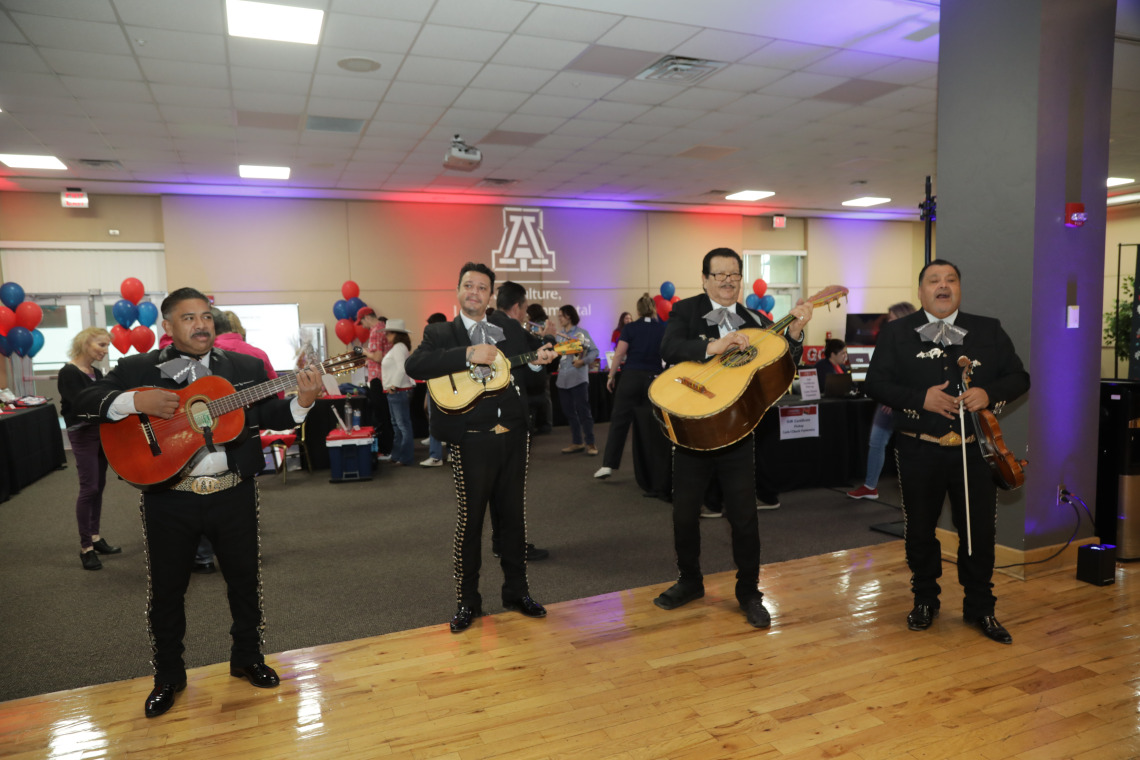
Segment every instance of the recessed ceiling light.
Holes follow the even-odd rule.
[[[1140,193],[1131,193],[1114,196],[1109,196],[1106,203],[1107,206],[1121,205],[1131,203],[1140,202]]]
[[[381,64],[375,60],[363,57],[347,57],[337,62],[338,67],[348,71],[359,73],[365,73],[375,71],[381,68]]]
[[[853,207],[866,207],[884,204],[890,202],[891,198],[865,196],[842,202],[842,205]]]
[[[318,44],[325,11],[241,0],[227,0],[227,19],[229,35],[233,36],[308,44]]]
[[[1115,187],[1134,183],[1136,181],[1131,178],[1109,177],[1107,180],[1107,187]]]
[[[239,165],[239,174],[242,178],[253,179],[289,179],[291,171],[289,167],[264,166],[253,165]]]
[[[775,195],[773,191],[746,190],[724,196],[726,200],[739,201],[754,201],[770,197]]]
[[[56,170],[67,170],[67,167],[57,158],[53,156],[8,154],[0,154],[0,161],[11,168],[45,169]]]

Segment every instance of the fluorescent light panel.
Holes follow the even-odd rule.
[[[66,166],[57,158],[53,156],[9,154],[0,154],[0,161],[11,168],[43,169],[56,170],[67,170]]]
[[[740,201],[754,201],[770,197],[776,194],[770,191],[750,190],[745,190],[725,196],[725,200]]]
[[[249,179],[274,179],[287,180],[290,176],[290,167],[263,166],[253,165],[239,165],[239,174],[242,178]]]
[[[1140,202],[1140,193],[1130,193],[1114,196],[1109,196],[1105,205],[1112,206]]]
[[[866,196],[842,202],[842,205],[852,207],[867,207],[879,205],[890,202],[891,198],[876,197]]]
[[[1107,180],[1107,188],[1131,184],[1135,182],[1135,180],[1131,178],[1109,177]]]
[[[324,11],[243,0],[227,0],[227,18],[229,35],[233,36],[308,44],[313,45],[318,43],[323,22]]]

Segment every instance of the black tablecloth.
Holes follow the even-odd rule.
[[[53,403],[0,415],[0,502],[4,500],[50,472],[66,465],[62,435],[57,411]]]
[[[869,399],[824,399],[814,402],[804,402],[797,397],[785,396],[777,406],[801,405],[814,403],[819,405],[819,437],[779,440],[779,417],[775,407],[764,416],[756,429],[756,463],[757,491],[761,494],[779,493],[802,488],[845,487],[865,474],[867,444],[876,403]],[[637,483],[647,494],[667,496],[671,493],[671,447],[652,413],[652,406],[637,410],[634,422],[633,450],[634,472]]]

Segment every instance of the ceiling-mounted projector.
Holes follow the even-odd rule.
[[[468,146],[457,133],[453,139],[452,143],[443,160],[443,167],[446,169],[469,172],[480,166],[482,158],[481,152],[476,148]]]

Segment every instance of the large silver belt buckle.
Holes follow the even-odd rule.
[[[209,476],[201,476],[195,478],[191,485],[192,492],[199,495],[208,495],[222,490],[221,481],[217,478]]]

